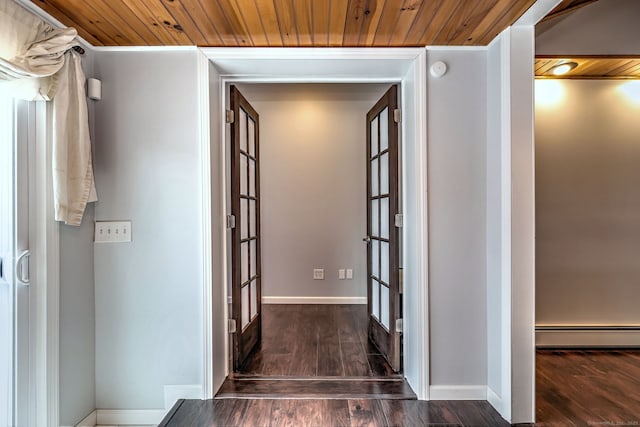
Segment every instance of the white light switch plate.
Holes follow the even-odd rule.
[[[94,242],[99,243],[131,242],[131,221],[96,221],[95,226]]]
[[[350,269],[346,269],[346,279],[350,280],[353,279],[353,269],[349,268]]]
[[[314,269],[313,272],[313,279],[316,280],[324,280],[324,269]]]

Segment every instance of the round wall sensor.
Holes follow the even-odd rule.
[[[436,61],[430,68],[430,73],[433,77],[437,78],[441,77],[446,73],[447,69],[447,64],[442,61]]]

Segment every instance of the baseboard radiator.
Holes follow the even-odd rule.
[[[640,348],[640,325],[600,325],[594,326],[574,325],[537,325],[535,330],[536,332],[536,347],[541,349],[548,348]]]

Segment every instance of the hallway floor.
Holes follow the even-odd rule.
[[[610,425],[627,426],[640,425],[640,350],[589,350],[561,351],[541,350],[536,353],[536,425],[560,427]]]
[[[367,335],[367,326],[368,318],[366,305],[288,305],[264,304],[262,308],[262,342],[260,348],[250,357],[241,373],[245,374],[266,376],[375,377],[395,375],[388,363],[369,342]]]

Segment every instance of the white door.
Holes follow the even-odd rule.
[[[12,99],[3,98],[0,93],[0,426],[25,426],[33,424],[33,418],[30,413],[29,384],[30,375],[29,328],[29,275],[29,190],[28,180],[29,172],[29,153],[27,129],[29,128],[29,103],[15,103]]]

